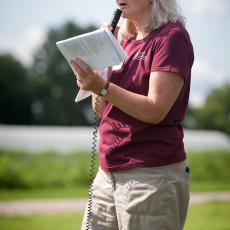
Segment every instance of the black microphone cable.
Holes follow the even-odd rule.
[[[95,177],[96,153],[98,128],[99,122],[99,118],[97,115],[99,109],[99,105],[100,101],[99,100],[99,96],[96,96],[95,99],[94,115],[93,124],[93,130],[92,147],[91,151],[90,170],[90,182],[88,198],[87,210],[86,223],[86,230],[90,230],[91,228],[91,222],[92,214],[93,198],[94,196],[93,191],[94,193],[93,182]],[[111,32],[114,33],[116,27],[119,21],[122,12],[120,9],[116,9],[113,14],[111,21],[111,24],[112,28]]]

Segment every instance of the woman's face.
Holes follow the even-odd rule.
[[[122,10],[123,14],[122,13],[123,18],[126,18],[130,20],[136,20],[141,17],[145,16],[148,17],[150,12],[151,6],[151,0],[116,0],[116,2],[120,9]]]

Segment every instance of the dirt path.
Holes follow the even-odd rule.
[[[83,212],[87,201],[86,199],[63,199],[51,200],[45,199],[41,200],[35,199],[37,200],[31,200],[9,201],[0,201],[0,214],[5,214],[10,215],[21,214],[44,213],[54,213],[77,212]],[[230,191],[226,192],[219,192],[197,193],[191,193],[191,199],[190,204],[197,204],[204,203],[210,201],[230,201]]]

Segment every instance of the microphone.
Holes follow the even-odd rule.
[[[111,32],[114,33],[116,27],[119,21],[120,17],[122,13],[122,11],[121,10],[117,8],[114,12],[111,20],[111,24],[112,28]]]

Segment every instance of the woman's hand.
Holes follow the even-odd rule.
[[[113,34],[116,39],[118,38],[118,35],[120,27],[118,26],[116,26],[116,27]],[[111,24],[105,24],[101,27],[104,28],[106,28],[111,31],[113,30],[111,29],[113,29]]]
[[[102,89],[106,82],[106,81],[99,76],[89,65],[82,60],[78,58],[70,61],[70,63],[74,69],[75,71],[76,76],[77,84],[79,87],[81,89],[90,91],[96,94],[99,94],[100,90]]]

